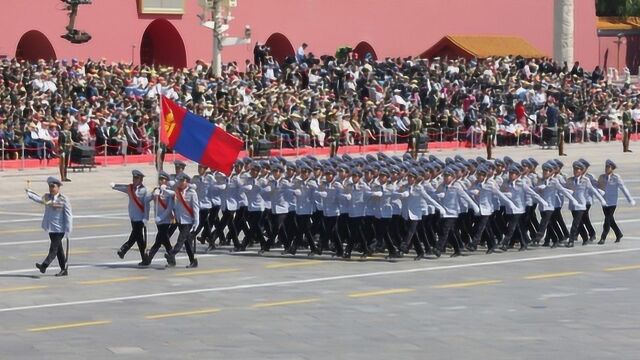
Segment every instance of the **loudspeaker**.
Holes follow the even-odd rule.
[[[269,157],[270,155],[270,151],[272,147],[273,146],[271,142],[265,139],[259,139],[254,145],[254,149],[253,156],[256,157]]]
[[[70,158],[71,162],[84,165],[90,165],[94,164],[95,150],[93,147],[86,146],[80,145],[74,145],[72,149]]]

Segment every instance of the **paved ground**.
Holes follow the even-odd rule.
[[[63,191],[71,197],[76,219],[71,244],[71,265],[69,278],[55,278],[53,267],[42,277],[32,265],[44,257],[49,241],[39,227],[41,208],[27,200],[23,190],[27,178],[38,192],[45,192],[44,178],[54,173],[45,170],[0,173],[4,191],[0,196],[0,354],[1,359],[63,358],[68,359],[138,358],[337,359],[454,359],[584,359],[637,359],[640,348],[640,323],[638,275],[640,268],[640,221],[637,210],[622,202],[618,216],[625,235],[622,243],[550,250],[545,248],[487,256],[476,253],[453,259],[445,257],[417,262],[407,259],[392,264],[378,257],[365,262],[333,260],[329,257],[257,257],[254,250],[232,255],[224,251],[199,255],[200,267],[191,271],[183,268],[187,261],[182,257],[176,269],[165,269],[161,255],[148,270],[137,268],[138,256],[134,249],[121,261],[114,254],[130,231],[125,211],[126,197],[108,189],[109,182],[127,182],[131,167],[99,168],[92,173],[72,174],[73,182],[65,185]],[[592,162],[594,174],[599,174],[606,157],[615,158],[633,195],[640,195],[640,165],[636,153],[622,155],[619,144],[569,145],[567,164],[583,155]],[[544,159],[554,156],[553,152],[527,147],[498,151],[498,155]],[[602,213],[597,206],[592,212],[598,231],[601,227]],[[462,150],[462,156],[481,155],[478,151]],[[152,166],[141,166],[142,171],[153,174]],[[440,152],[435,155],[450,156],[455,152]]]

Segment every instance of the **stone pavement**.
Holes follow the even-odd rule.
[[[366,261],[341,261],[329,257],[281,256],[275,251],[265,257],[256,257],[256,248],[240,254],[229,254],[225,248],[206,255],[202,244],[199,249],[200,268],[184,270],[187,260],[179,257],[177,269],[166,269],[160,255],[149,269],[138,268],[139,257],[133,248],[122,261],[114,253],[128,235],[129,223],[126,214],[126,197],[109,189],[109,182],[128,182],[132,167],[113,167],[88,173],[70,174],[73,181],[62,188],[71,199],[76,217],[71,243],[70,277],[55,279],[53,266],[42,277],[32,264],[42,259],[50,242],[39,227],[41,208],[27,200],[23,190],[28,178],[37,192],[45,192],[44,180],[53,170],[0,172],[4,191],[0,196],[0,350],[1,359],[63,358],[68,359],[156,358],[215,359],[381,359],[525,359],[554,358],[573,359],[596,358],[637,359],[640,348],[640,312],[636,304],[640,294],[637,278],[640,267],[640,222],[638,210],[621,201],[617,218],[625,234],[622,243],[558,249],[537,248],[523,253],[515,251],[487,256],[479,252],[452,259],[446,257],[415,262],[408,258],[392,263],[378,256]],[[599,175],[606,158],[614,159],[633,196],[640,196],[640,165],[636,153],[622,154],[617,144],[569,145],[565,164],[583,156],[592,163],[592,174]],[[530,147],[498,149],[496,156],[551,158],[557,152]],[[434,152],[438,156],[479,156],[482,151],[468,150]],[[591,212],[597,231],[601,229],[602,214],[597,204]],[[149,164],[139,168],[151,177],[155,170]],[[149,224],[149,242],[155,234],[154,225]],[[193,173],[196,166],[189,166],[186,171]]]

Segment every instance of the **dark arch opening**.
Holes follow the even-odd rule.
[[[18,43],[16,50],[16,58],[20,60],[36,61],[40,59],[49,60],[56,60],[56,53],[50,41],[42,32],[35,30],[31,30],[22,35]]]
[[[274,33],[269,37],[265,43],[266,46],[270,48],[270,53],[273,58],[280,63],[283,63],[286,57],[295,55],[295,52],[293,46],[287,37],[280,33]]]
[[[140,61],[143,65],[158,66],[171,66],[175,68],[183,68],[187,66],[185,45],[181,36],[175,27],[167,19],[157,19],[149,24],[143,35],[140,50]]]
[[[357,44],[352,53],[357,54],[358,59],[363,60],[367,57],[367,54],[370,54],[371,59],[375,61],[377,60],[377,55],[375,51],[371,45],[368,42],[362,41]]]

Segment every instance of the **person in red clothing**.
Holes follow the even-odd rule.
[[[528,118],[524,105],[522,101],[518,101],[516,105],[515,106],[515,112],[516,118],[518,123],[524,127],[525,129],[528,128],[528,124],[527,119]]]

